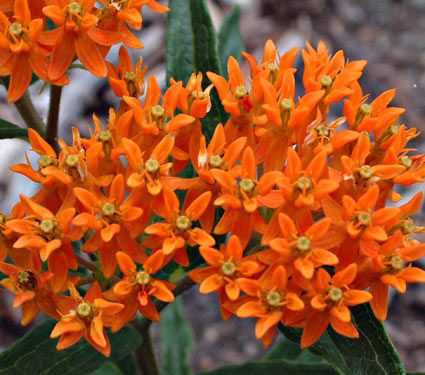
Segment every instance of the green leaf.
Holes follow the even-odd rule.
[[[273,360],[275,361],[257,362],[250,362],[240,365],[236,365],[226,366],[210,372],[203,373],[202,375],[280,375],[290,375],[294,374],[299,375],[332,375],[337,374],[328,364],[318,363],[311,364],[288,360]]]
[[[218,35],[219,47],[220,55],[221,67],[223,73],[227,78],[227,62],[229,57],[234,56],[239,62],[243,54],[241,53],[245,48],[244,41],[240,31],[240,10],[239,6],[235,6],[229,13],[223,22],[220,30]]]
[[[171,76],[177,81],[181,80],[186,83],[190,76],[195,70],[194,60],[193,37],[192,27],[190,13],[190,4],[188,0],[169,0],[168,6],[170,10],[168,14],[168,23],[166,39],[166,59],[167,81],[168,86]]]
[[[328,330],[316,344],[312,345],[309,349],[313,354],[321,356],[323,358],[337,370],[339,374],[348,375],[367,375],[371,374],[378,375],[403,375],[407,373],[397,352],[387,334],[381,322],[375,318],[369,305],[364,304],[353,308],[352,309],[355,324],[361,336],[357,339],[350,339],[344,336],[340,335],[330,328]],[[280,329],[287,338],[294,342],[299,343],[301,335],[301,330],[287,327],[280,326]]]
[[[0,375],[32,374],[55,375],[59,374],[64,375],[75,375],[88,374],[98,369],[106,363],[119,361],[127,356],[137,348],[141,342],[141,337],[132,327],[126,326],[119,333],[109,335],[112,348],[112,354],[109,359],[105,357],[90,346],[86,341],[82,341],[76,345],[64,351],[56,351],[56,345],[58,340],[52,340],[49,336],[56,322],[51,320],[47,320],[32,330],[11,347],[0,354]]]
[[[18,138],[27,139],[28,135],[28,129],[21,128],[14,124],[6,120],[2,119],[0,119],[0,139]]]
[[[194,61],[196,72],[201,71],[204,76],[205,87],[210,84],[205,72],[211,71],[222,75],[220,61],[218,56],[218,48],[217,35],[213,25],[211,17],[207,6],[205,0],[190,0],[194,47]],[[207,139],[210,140],[218,123],[223,123],[227,120],[228,116],[225,112],[217,93],[214,89],[211,94],[211,102],[212,106],[211,110],[208,114],[202,121],[203,127],[203,131]]]
[[[122,372],[117,364],[113,362],[108,362],[95,371],[90,373],[90,375],[124,375],[124,373]]]
[[[221,66],[218,53],[218,49],[217,34],[213,26],[211,18],[205,0],[170,0],[168,5],[170,9],[168,20],[166,51],[167,85],[169,82],[169,78],[172,77],[178,81],[181,80],[186,83],[191,74],[195,72],[203,72],[203,78],[204,88],[210,84],[205,72],[211,71],[221,75]],[[212,108],[206,117],[202,120],[204,133],[208,141],[210,139],[216,126],[220,123],[225,123],[228,116],[225,112],[219,99],[217,92],[214,89],[211,94]]]
[[[160,330],[161,343],[163,350],[163,362],[161,371],[162,375],[188,375],[193,373],[189,366],[189,362],[191,351],[193,344],[193,332],[185,316],[181,302],[178,298],[174,303],[170,304],[161,316],[161,332]]]
[[[303,363],[310,362],[319,362],[323,361],[322,358],[313,354],[307,349],[303,350],[299,345],[288,340],[288,339],[283,338],[279,340],[269,353],[268,353],[264,359],[265,361],[276,360],[283,360],[281,359],[290,360],[296,360]]]

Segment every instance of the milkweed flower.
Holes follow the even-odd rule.
[[[164,259],[164,253],[157,251],[147,258],[144,262],[142,268],[138,270],[136,265],[130,257],[125,252],[117,252],[116,256],[119,267],[125,277],[116,283],[112,289],[114,299],[123,302],[125,308],[113,318],[111,327],[113,331],[117,331],[134,318],[137,309],[145,316],[154,321],[160,321],[160,316],[153,302],[152,297],[164,302],[171,302],[175,299],[172,291],[175,285],[169,282],[157,279],[151,276],[163,267]]]
[[[314,310],[310,317],[306,321],[301,339],[301,347],[305,348],[310,346],[316,342],[330,324],[335,331],[342,335],[352,338],[360,337],[357,329],[351,320],[351,313],[348,307],[357,305],[368,302],[372,299],[372,295],[366,291],[351,289],[350,286],[355,279],[357,272],[357,264],[352,264],[331,277],[325,269],[318,269],[317,275],[314,281],[314,290],[315,294],[310,302],[311,306]]]
[[[55,338],[60,337],[57,347],[58,350],[63,350],[68,348],[78,342],[83,337],[97,350],[109,358],[111,351],[111,346],[105,328],[110,326],[112,318],[124,308],[122,304],[105,300],[102,296],[100,285],[95,282],[87,292],[83,298],[71,283],[69,286],[71,296],[60,306],[59,311],[61,318],[52,331],[50,337]]]

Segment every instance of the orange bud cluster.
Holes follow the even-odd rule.
[[[142,26],[142,8],[147,5],[151,10],[161,13],[167,12],[168,8],[153,0],[87,0],[25,0],[3,1],[0,5],[0,76],[10,76],[8,99],[13,102],[21,98],[31,83],[33,73],[44,81],[60,86],[68,84],[69,80],[66,73],[77,57],[85,68],[98,77],[106,77],[108,73],[108,64],[105,59],[111,47],[122,42],[130,48],[144,48],[142,44],[131,30],[140,30]]]
[[[301,55],[305,66],[302,74],[303,92],[296,93],[294,64],[299,49],[293,49],[279,57],[274,42],[267,41],[262,62],[245,53],[250,66],[250,77],[244,77],[237,61],[232,56],[228,62],[228,79],[208,72],[211,85],[204,89],[202,74],[193,74],[187,83],[173,80],[163,94],[155,77],[150,75],[146,89],[141,61],[135,68],[123,46],[118,69],[108,64],[110,85],[122,101],[117,112],[111,109],[108,123],[104,127],[96,116],[87,139],[74,128],[72,145],[61,142],[59,155],[34,130],[28,130],[32,150],[39,155],[38,165],[20,164],[10,168],[42,185],[32,198],[23,196],[10,215],[1,215],[2,245],[0,271],[9,276],[0,283],[15,294],[15,307],[23,306],[23,324],[28,324],[40,310],[59,320],[51,337],[61,337],[57,349],[65,349],[84,337],[105,356],[111,352],[105,326],[115,332],[133,319],[138,311],[152,321],[160,319],[153,297],[165,303],[173,302],[175,284],[168,282],[163,268],[171,263],[193,268],[190,259],[199,252],[206,264],[188,272],[203,293],[218,292],[223,319],[233,316],[258,318],[255,336],[269,346],[279,322],[292,327],[304,327],[301,343],[305,348],[317,341],[330,324],[337,333],[353,338],[358,336],[349,307],[369,302],[377,318],[386,319],[389,286],[404,294],[408,282],[425,282],[425,272],[410,263],[425,255],[425,246],[411,237],[424,229],[416,227],[411,217],[421,208],[422,192],[398,208],[394,204],[402,199],[397,188],[422,182],[425,176],[425,158],[407,145],[419,132],[397,123],[404,109],[389,107],[396,90],[389,90],[372,101],[363,94],[358,81],[367,62],[361,61],[346,62],[342,50],[331,56],[322,41],[315,50],[309,43]],[[93,13],[89,2],[85,1],[83,18],[77,17],[66,7],[47,6],[43,11],[60,26],[53,34],[67,35],[67,28],[91,24],[93,18],[106,14],[121,20],[116,30],[88,26],[80,35],[85,42],[97,44],[105,32],[114,34],[136,24],[135,14],[109,1],[100,13]],[[211,109],[210,93],[214,86],[230,119],[223,125],[218,124],[211,139],[205,137],[203,120]],[[79,267],[103,276],[100,284],[91,277],[75,276]],[[62,76],[70,61],[50,69],[56,78]],[[180,172],[192,166],[196,177],[182,178]],[[341,101],[344,109],[339,118],[332,117]],[[62,45],[53,43],[52,62]],[[84,298],[77,292],[92,284]],[[78,53],[80,40],[71,39]]]

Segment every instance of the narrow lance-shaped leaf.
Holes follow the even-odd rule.
[[[312,345],[309,349],[313,354],[320,355],[338,371],[342,375],[367,375],[371,374],[382,375],[403,375],[407,373],[397,352],[387,334],[381,322],[376,319],[369,305],[364,304],[353,308],[352,309],[355,324],[361,336],[357,339],[350,339],[340,335],[330,328],[328,330],[316,344]],[[280,326],[281,330],[286,337],[292,341],[298,343],[300,339],[302,331],[301,330]]]
[[[235,57],[239,62],[242,56],[242,52],[245,48],[244,40],[241,34],[240,27],[240,6],[235,6],[229,13],[223,22],[218,35],[220,59],[222,72],[227,78],[227,62],[229,57],[231,56]]]
[[[14,124],[6,120],[2,119],[0,119],[0,139],[19,138],[27,139],[28,134],[28,130],[23,128],[21,128]]]
[[[88,374],[100,368],[108,362],[115,362],[119,361],[127,356],[139,346],[141,342],[141,336],[130,326],[125,327],[118,333],[109,335],[112,349],[112,354],[109,359],[105,357],[90,346],[87,342],[83,341],[72,347],[63,351],[57,351],[56,346],[58,340],[51,340],[50,335],[56,322],[48,320],[43,323],[32,330],[28,333],[14,345],[0,354],[0,375],[33,374],[54,375],[58,374],[65,375],[73,375]]]
[[[177,81],[181,80],[186,83],[190,76],[195,70],[194,60],[193,37],[191,18],[190,4],[188,0],[170,0],[168,6],[170,10],[168,14],[168,22],[166,42],[166,59],[167,81],[168,86],[171,76]]]
[[[206,75],[207,70],[218,74],[222,74],[218,52],[218,48],[217,35],[213,25],[211,17],[207,6],[205,0],[190,0],[192,26],[194,41],[194,60],[196,71],[201,71],[204,75],[205,86],[210,83]],[[212,106],[211,110],[203,121],[203,131],[207,139],[210,140],[218,123],[224,123],[228,117],[223,108],[216,91],[214,89],[211,96]]]
[[[161,316],[161,331],[160,336],[164,355],[161,371],[162,375],[189,375],[193,373],[189,365],[190,354],[193,344],[193,335],[192,330],[185,316],[180,299],[170,304]]]

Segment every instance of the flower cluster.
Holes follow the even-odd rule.
[[[127,26],[141,26],[140,7],[146,4],[162,12],[154,1],[100,1],[105,7],[93,10],[94,1],[55,1],[63,6],[50,5],[41,9],[58,27],[42,33],[43,19],[36,21],[40,30],[32,48],[25,52],[28,58],[42,46],[48,46],[44,74],[60,81],[76,54],[93,74],[107,75],[113,91],[122,101],[117,111],[111,108],[108,123],[103,125],[95,115],[89,137],[84,137],[74,128],[71,146],[61,141],[59,154],[33,130],[28,130],[32,151],[39,155],[38,165],[20,164],[10,168],[40,184],[40,190],[31,198],[22,196],[10,215],[1,215],[0,271],[8,276],[0,284],[15,294],[14,307],[22,307],[22,324],[30,323],[40,310],[59,321],[50,336],[60,338],[58,349],[65,349],[84,337],[99,351],[109,356],[110,346],[105,327],[115,332],[134,319],[138,311],[150,320],[161,320],[156,302],[171,303],[176,295],[165,268],[181,266],[200,287],[200,293],[218,292],[223,319],[233,316],[258,318],[255,335],[267,345],[272,342],[278,322],[291,327],[303,327],[302,346],[307,347],[317,341],[330,324],[339,334],[354,338],[359,335],[351,316],[350,307],[368,302],[380,320],[386,319],[389,286],[404,294],[408,282],[425,282],[425,272],[410,264],[425,254],[425,246],[411,237],[423,229],[415,226],[412,217],[420,208],[422,193],[396,208],[401,198],[397,188],[424,181],[425,159],[406,144],[419,133],[397,122],[404,109],[389,106],[396,92],[392,89],[371,100],[363,93],[358,81],[367,62],[346,60],[342,50],[331,56],[323,42],[303,50],[302,92],[295,93],[297,47],[280,57],[273,42],[267,41],[261,63],[245,52],[251,75],[244,78],[238,62],[231,56],[228,62],[228,79],[208,71],[209,87],[201,73],[193,74],[187,82],[171,80],[169,88],[163,94],[155,77],[151,75],[145,88],[145,69],[140,61],[134,66],[125,47],[121,48],[118,68],[102,61],[109,42],[135,44]],[[212,90],[216,90],[229,119],[224,125],[218,123],[210,140],[203,121],[210,111]],[[25,1],[15,0],[15,22],[6,26],[9,46],[27,43],[12,33],[31,19],[16,17],[30,14]],[[200,255],[206,263],[197,268],[193,259]],[[332,117],[343,106],[343,118]]]
[[[142,44],[131,30],[140,30],[142,26],[142,7],[147,6],[153,11],[161,13],[167,12],[168,8],[153,0],[80,0],[3,0],[0,6],[0,76],[10,76],[8,99],[13,102],[21,98],[30,84],[34,73],[44,81],[60,86],[68,84],[69,80],[66,73],[76,58],[93,74],[98,77],[106,77],[108,73],[108,63],[104,60],[112,46],[121,43],[131,48],[144,48]]]

